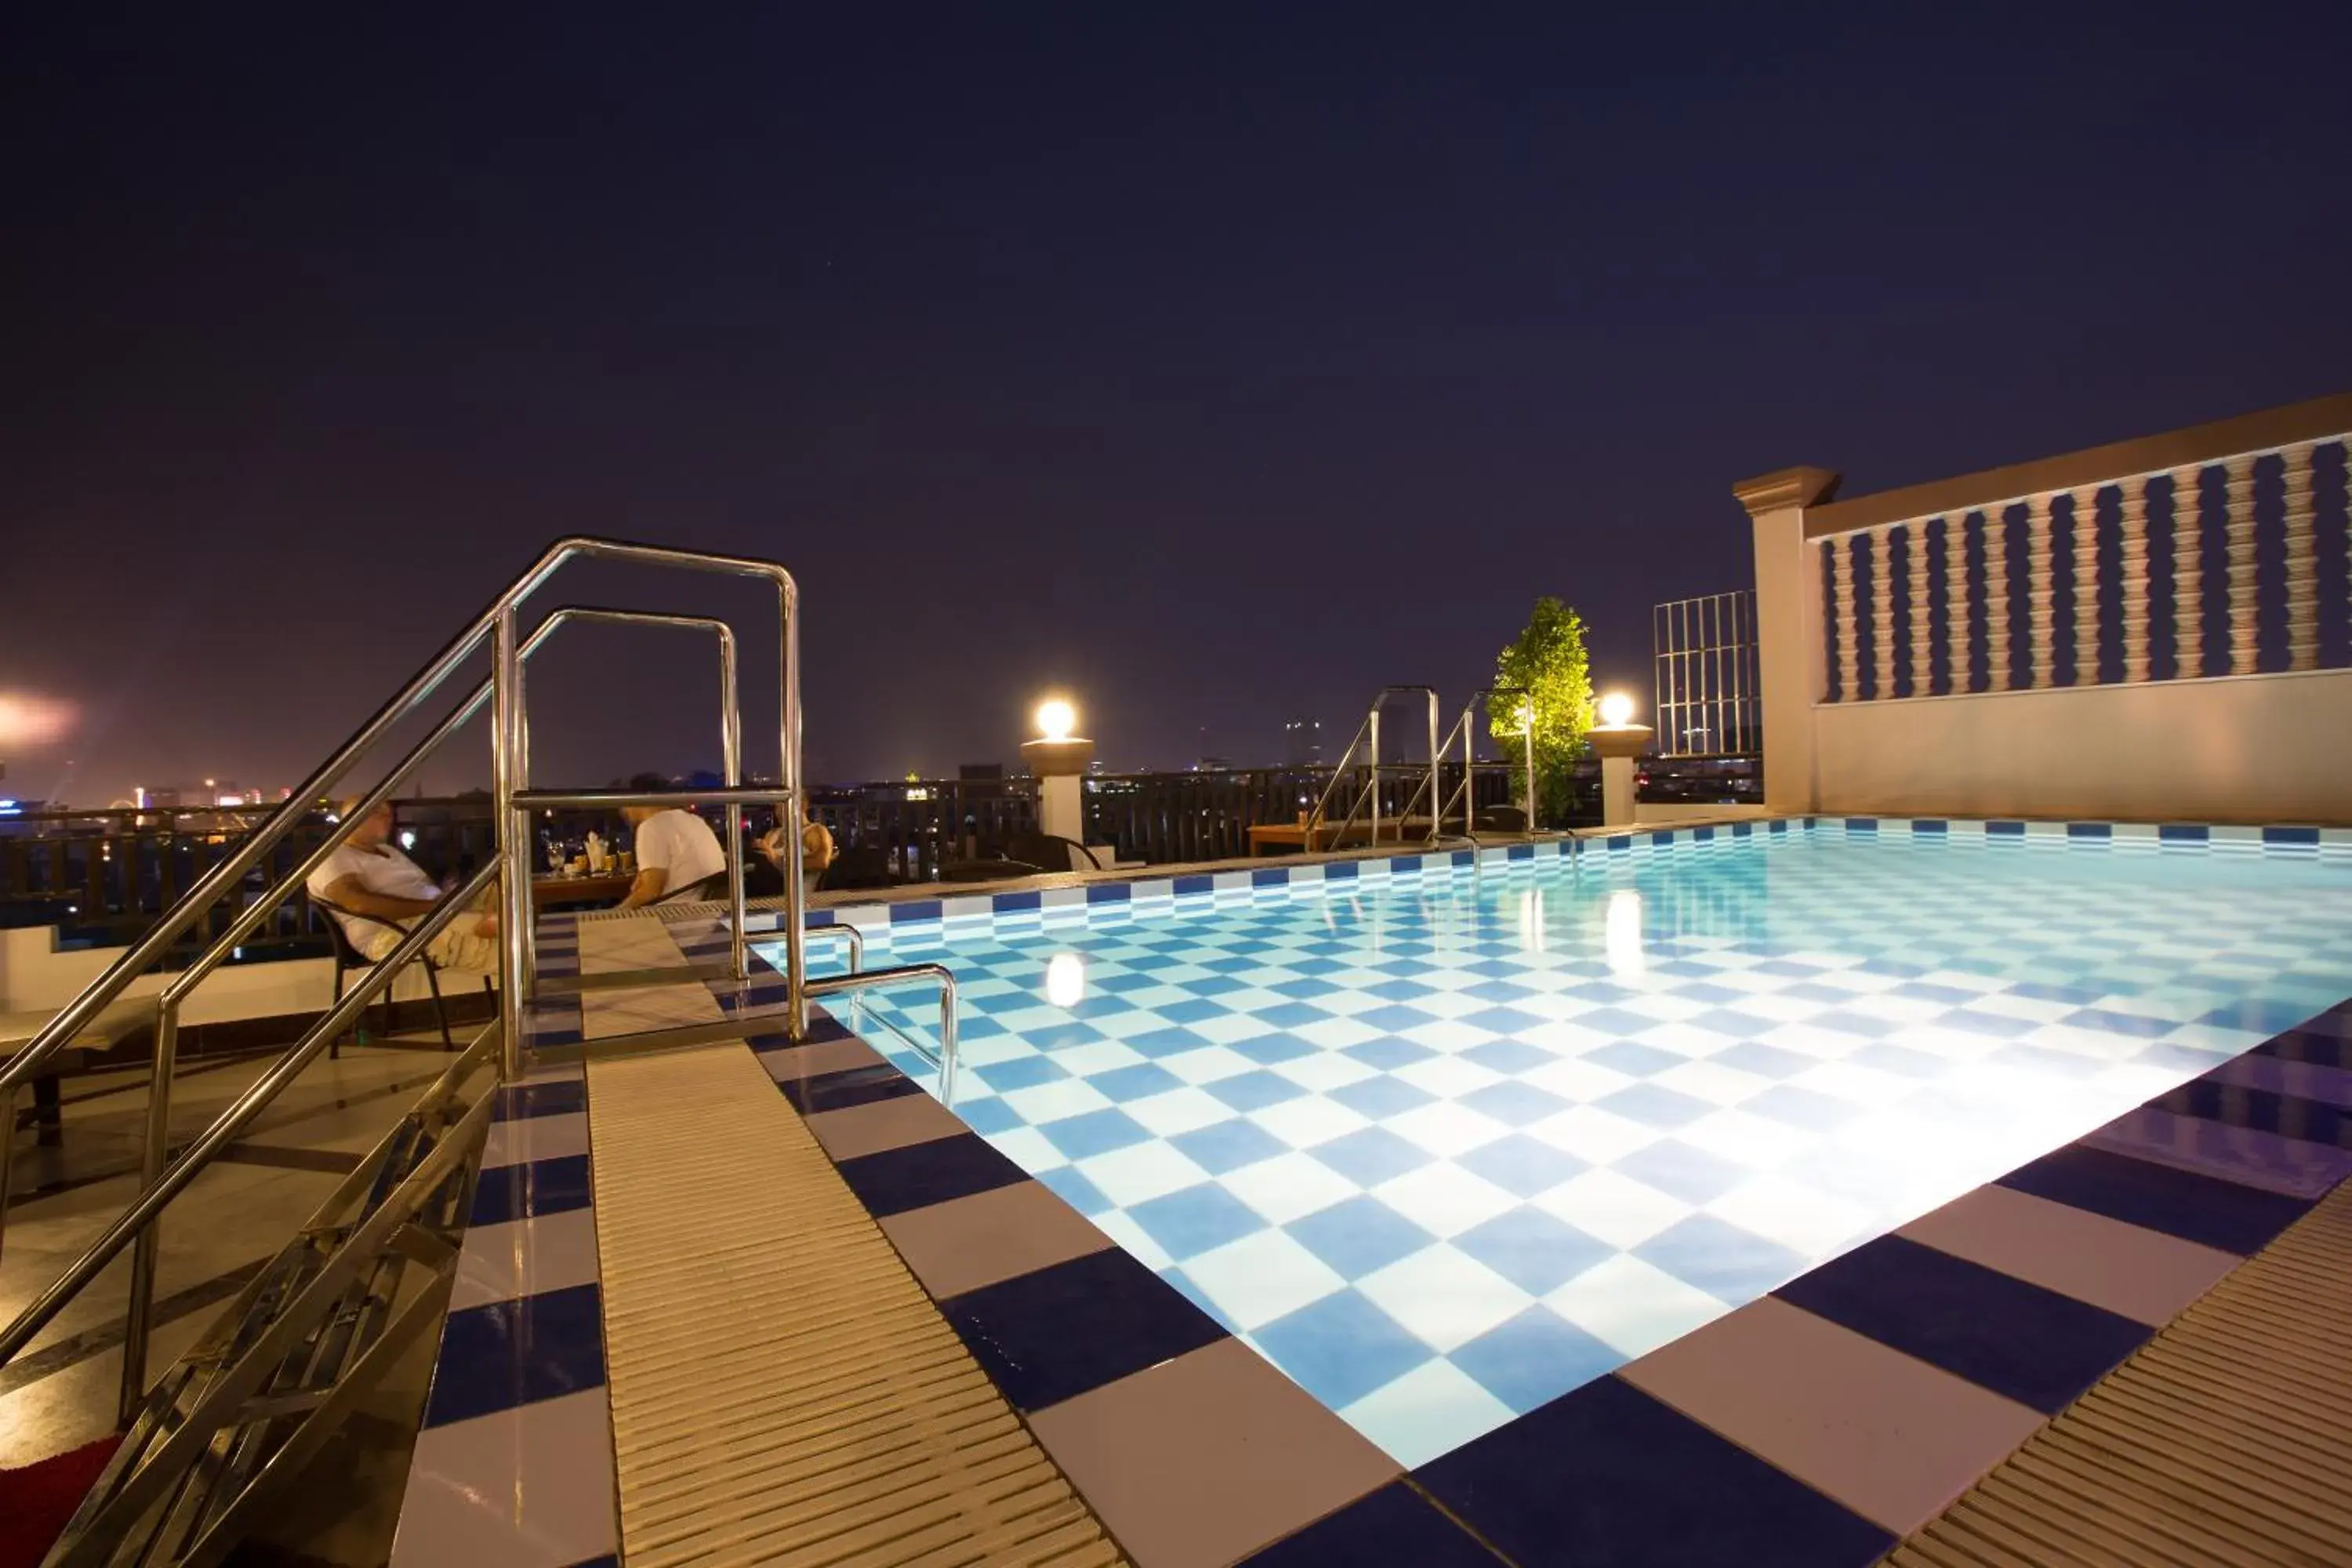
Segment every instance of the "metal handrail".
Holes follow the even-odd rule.
[[[1442,749],[1450,749],[1456,732],[1463,738],[1463,777],[1455,794],[1463,803],[1463,826],[1465,837],[1475,837],[1475,734],[1470,727],[1481,706],[1496,697],[1516,695],[1527,700],[1521,707],[1523,745],[1528,807],[1527,826],[1530,836],[1534,831],[1534,774],[1532,694],[1525,688],[1509,686],[1483,689],[1473,693],[1453,729],[1448,731]],[[1438,814],[1441,820],[1454,798],[1451,796]]]
[[[315,802],[388,730],[428,698],[486,638],[503,643],[490,685],[495,702],[501,673],[519,668],[520,650],[513,639],[513,610],[568,560],[582,556],[768,578],[777,584],[783,618],[785,679],[780,712],[784,784],[789,790],[799,785],[800,717],[796,679],[797,588],[788,572],[773,563],[576,536],[559,540],[448,643],[398,692],[347,738],[311,775],[205,874],[5,1064],[0,1066],[0,1092],[29,1080],[134,980],[155,963],[194,920],[218,901],[312,809]],[[520,920],[508,921],[510,943],[514,926],[528,924],[528,887],[507,886],[504,898]],[[797,994],[800,945],[796,934],[787,934],[788,978]],[[461,719],[440,726],[402,765],[412,770],[428,743],[436,744]],[[351,830],[348,821],[322,845],[316,859],[321,862]],[[391,776],[372,794],[370,808],[391,795],[398,778]],[[518,760],[502,751],[493,758],[503,783]],[[804,1029],[804,1004],[795,1001],[789,1008],[794,1029]],[[499,729],[512,742],[515,726],[509,722]],[[789,856],[796,877],[800,857],[796,847]],[[510,1026],[508,1048],[512,1053],[516,1030]],[[479,696],[463,710],[470,718]]]
[[[1377,692],[1363,724],[1347,749],[1309,821],[1307,847],[1312,849],[1324,806],[1353,755],[1358,742],[1368,740],[1369,788],[1360,793],[1333,838],[1335,846],[1341,842],[1369,797],[1370,842],[1377,847],[1380,829],[1379,793],[1381,772],[1379,752],[1380,721],[1382,706],[1392,696],[1417,692],[1426,697],[1431,759],[1426,774],[1409,798],[1400,823],[1410,817],[1412,806],[1426,789],[1433,803],[1432,826],[1426,841],[1433,843],[1439,836],[1440,821],[1435,808],[1439,760],[1439,699],[1434,688],[1424,685],[1391,685]]]
[[[952,1107],[958,1062],[957,984],[953,972],[940,963],[925,962],[813,980],[807,985],[812,996],[884,988],[919,980],[935,981],[939,988],[940,1014],[940,1102]]]
[[[84,1288],[197,1176],[244,1128],[310,1064],[320,1049],[350,1026],[398,972],[423,953],[434,938],[496,879],[500,867],[494,861],[482,867],[457,889],[443,897],[391,952],[365,971],[339,1004],[328,1010],[160,1173],[58,1279],[54,1281],[0,1333],[0,1365],[14,1358],[68,1300]]]
[[[390,728],[430,697],[463,660],[489,639],[492,676],[408,752],[269,894],[233,915],[227,931],[167,985],[157,1033],[157,1076],[151,1091],[142,1195],[0,1338],[3,1364],[132,1238],[137,1241],[124,1374],[126,1409],[142,1390],[146,1331],[152,1308],[156,1216],[262,1105],[268,1103],[452,918],[456,903],[496,881],[501,891],[499,1035],[506,1077],[520,1071],[522,994],[529,984],[533,924],[523,658],[568,618],[716,626],[722,642],[722,748],[728,757],[728,789],[710,797],[729,806],[733,967],[739,980],[746,975],[740,805],[748,802],[797,803],[801,795],[801,719],[797,678],[798,588],[788,572],[775,563],[584,537],[559,539],[282,802],[0,1068],[0,1100],[32,1077],[289,833],[320,797]],[[486,696],[491,702],[499,857],[424,920],[178,1160],[163,1167],[178,1005],[241,940],[351,837],[436,747],[478,711]],[[553,612],[525,641],[516,638],[515,609],[568,560],[582,556],[763,578],[776,585],[780,617],[780,747],[783,785],[776,791],[740,792],[740,727],[731,627],[708,619],[572,606]],[[799,1039],[807,1029],[800,837],[788,845],[785,931],[788,1034]]]
[[[159,994],[142,1164],[142,1184],[154,1182],[161,1171],[166,1152],[181,1005],[247,935],[335,852],[360,823],[383,805],[425,759],[475,716],[493,694],[487,679],[354,804],[343,821],[283,878],[237,912],[219,939],[163,986]],[[731,720],[738,710],[735,637],[731,626],[715,618],[583,606],[562,606],[549,615],[525,641],[520,653],[526,660],[562,626],[574,621],[672,626],[715,631],[720,644],[723,695],[721,742],[730,779],[740,776],[740,733]],[[145,1352],[159,1249],[157,1235],[152,1226],[141,1230],[134,1247],[127,1310],[121,1408],[128,1413],[143,1394]],[[738,980],[749,973],[739,924],[732,954]]]

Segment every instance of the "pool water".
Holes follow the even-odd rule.
[[[1551,861],[1274,887],[890,929],[869,963],[944,960],[962,985],[958,1115],[1402,1463],[1416,1466],[2079,1135],[2352,994],[2352,864],[2319,855],[1844,832],[1822,829]],[[866,1035],[927,1086],[938,1076],[898,1032],[930,1043],[936,1015],[913,995],[866,1002]]]

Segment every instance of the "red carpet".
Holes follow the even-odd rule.
[[[120,1436],[110,1436],[20,1468],[0,1469],[0,1517],[9,1527],[0,1532],[0,1568],[37,1568],[113,1454]]]

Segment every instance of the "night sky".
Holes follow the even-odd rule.
[[[152,8],[137,22],[77,5],[11,23],[0,53],[7,213],[0,251],[0,691],[71,706],[62,739],[4,743],[6,794],[100,804],[141,783],[291,784],[556,535],[593,532],[777,558],[802,582],[811,773],[835,781],[1012,757],[1040,691],[1068,690],[1114,768],[1277,759],[1284,717],[1312,713],[1342,741],[1372,687],[1430,680],[1458,702],[1544,591],[1566,596],[1591,623],[1596,678],[1647,695],[1651,605],[1748,584],[1748,542],[1731,481],[1798,461],[1842,468],[1850,495],[2189,424],[2352,387],[2352,5],[1740,8],[1592,22],[1580,7],[1437,9],[959,6],[849,32],[801,15],[710,8]],[[534,678],[539,783],[716,763],[710,653],[684,637],[580,632]],[[540,600],[721,608],[772,628],[761,595],[735,585],[583,570]],[[772,713],[774,669],[752,637],[747,696]],[[475,746],[431,782],[478,783],[487,752]]]

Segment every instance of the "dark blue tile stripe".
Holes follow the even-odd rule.
[[[2154,1331],[2138,1322],[1899,1237],[1889,1235],[1822,1265],[1774,1292],[1785,1301],[2048,1415],[2054,1415],[2139,1347]]]
[[[1696,1564],[1739,1563],[1748,1568],[1865,1568],[1895,1545],[1894,1536],[1613,1375],[1601,1377],[1420,1468],[1414,1477],[1443,1504],[1522,1568],[1574,1564],[1578,1568],[1689,1568]]]
[[[975,1134],[961,1134],[854,1158],[838,1163],[835,1169],[877,1218],[1031,1179],[1025,1172]]]
[[[922,1092],[920,1086],[887,1063],[803,1079],[788,1078],[779,1079],[779,1088],[795,1109],[805,1115],[837,1110]]]
[[[1414,1568],[1493,1568],[1501,1561],[1403,1481],[1385,1486],[1244,1561],[1249,1568],[1355,1568],[1376,1563],[1412,1564]]]
[[[586,1088],[583,1079],[561,1081],[512,1086],[496,1090],[498,1098],[492,1112],[493,1120],[503,1121],[534,1116],[570,1113],[585,1110]]]
[[[2283,1060],[2303,1062],[2339,1068],[2352,1068],[2352,1038],[2310,1030],[2299,1029],[2287,1032],[2256,1047],[2256,1053]]]
[[[2076,1144],[2053,1152],[2000,1178],[2000,1185],[2242,1255],[2258,1251],[2311,1207],[2307,1202],[2158,1164],[2105,1150]]]
[[[2155,1107],[2179,1115],[2342,1148],[2352,1148],[2352,1116],[2327,1103],[2278,1092],[2201,1079],[2171,1090],[2150,1103]]]
[[[940,1303],[942,1312],[1008,1399],[1025,1413],[1043,1409],[1228,1336],[1223,1329],[1131,1255],[1114,1247],[978,1289]]]
[[[493,1167],[481,1171],[468,1222],[470,1226],[492,1225],[587,1207],[592,1198],[588,1155],[577,1155]]]
[[[588,1284],[453,1312],[447,1317],[423,1426],[430,1428],[597,1386],[605,1381],[601,1329],[601,1300],[598,1286]]]

